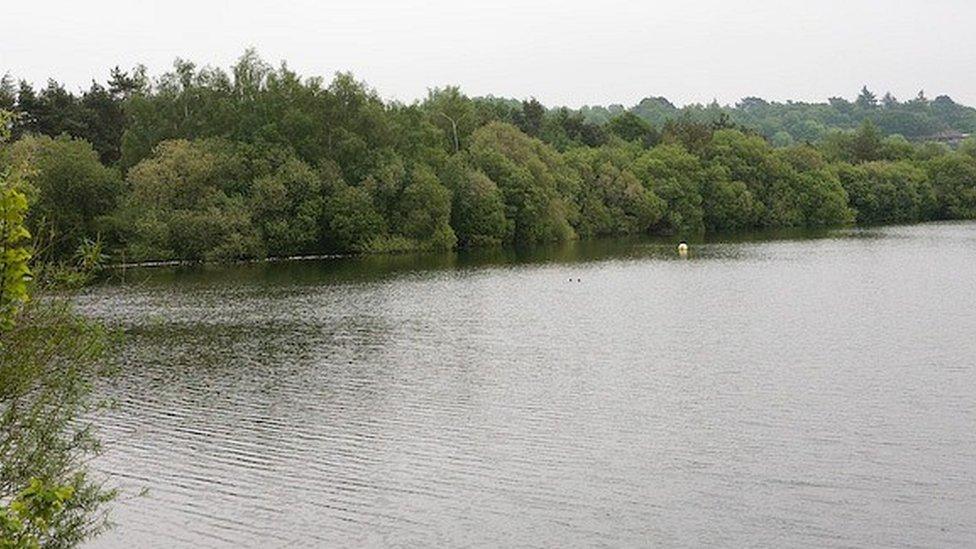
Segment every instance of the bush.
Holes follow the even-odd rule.
[[[108,525],[103,506],[115,496],[89,477],[85,464],[100,447],[88,418],[100,407],[90,396],[95,379],[110,373],[108,353],[114,344],[114,336],[101,325],[77,316],[66,299],[46,296],[30,302],[15,316],[9,328],[0,332],[0,501],[13,501],[4,514],[7,528],[16,528],[18,520],[23,530],[46,546],[64,547],[73,546],[103,530]],[[37,498],[55,506],[46,510],[36,508]],[[50,499],[51,494],[59,496],[56,502]]]

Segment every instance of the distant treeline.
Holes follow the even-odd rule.
[[[632,108],[547,109],[538,102],[468,97],[454,87],[431,90],[426,99],[410,104],[382,101],[375,92],[346,73],[330,81],[301,77],[284,66],[273,68],[249,50],[229,72],[177,60],[173,71],[152,79],[142,70],[113,70],[109,81],[77,96],[52,81],[42,91],[6,78],[0,90],[0,110],[13,112],[12,140],[0,149],[0,169],[14,175],[30,204],[28,220],[39,249],[50,261],[66,261],[95,246],[115,250],[116,260],[222,260],[336,252],[378,252],[546,242],[590,236],[646,233],[681,234],[768,227],[810,227],[976,217],[976,141],[966,141],[954,151],[937,143],[913,143],[908,139],[950,128],[968,132],[975,125],[973,109],[956,105],[949,98],[876,101],[866,89],[854,104],[836,99],[825,105],[768,103],[748,98],[734,108],[713,106],[678,109],[656,98]]]
[[[756,97],[743,98],[735,106],[723,106],[715,102],[707,105],[695,104],[679,108],[663,97],[649,97],[629,109],[620,105],[585,107],[580,111],[588,123],[604,123],[625,112],[630,112],[657,126],[679,119],[708,123],[724,119],[759,132],[777,146],[785,146],[802,142],[816,142],[835,130],[854,130],[869,121],[885,135],[900,135],[914,141],[935,137],[946,133],[965,134],[976,133],[976,109],[955,103],[949,96],[941,95],[930,101],[921,90],[915,98],[902,102],[888,92],[880,99],[864,86],[854,102],[838,97],[829,98],[828,103],[772,102]]]

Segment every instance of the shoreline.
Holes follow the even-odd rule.
[[[679,240],[687,240],[692,246],[725,243],[759,242],[781,240],[798,240],[826,238],[839,231],[859,231],[893,227],[904,227],[974,222],[967,219],[947,219],[909,223],[863,224],[842,225],[814,228],[795,227],[789,228],[774,228],[716,232],[693,236],[665,235],[607,235],[573,239],[559,242],[540,243],[526,246],[507,245],[460,248],[435,252],[428,250],[410,250],[381,252],[313,254],[244,259],[229,261],[179,260],[155,260],[108,265],[104,268],[109,271],[124,271],[128,269],[152,269],[172,267],[217,267],[329,260],[374,258],[405,256],[434,256],[448,254],[489,253],[493,252],[510,253],[549,249],[573,244],[582,245],[610,241],[624,242],[631,241],[663,246],[676,245]]]

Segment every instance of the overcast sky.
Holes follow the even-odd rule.
[[[33,0],[3,0],[3,28],[0,32],[0,71],[40,83],[53,76],[77,90],[94,79],[104,80],[110,67],[146,64],[154,75],[169,68],[176,57],[227,67],[250,45],[275,65],[283,60],[304,75],[331,75],[336,71],[351,71],[377,89],[383,97],[410,101],[424,95],[430,86],[458,84],[470,95],[533,96],[550,105],[631,104],[648,95],[664,95],[679,104],[717,100],[726,104],[752,94],[771,99],[823,100],[834,95],[853,97],[863,83],[880,95],[888,89],[904,100],[924,88],[931,98],[944,93],[963,103],[976,104],[976,0],[709,0],[695,1],[541,0],[332,0]]]

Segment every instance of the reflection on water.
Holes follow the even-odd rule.
[[[118,528],[92,544],[101,547],[348,545],[449,546],[673,546],[971,546],[976,544],[976,337],[976,223],[956,223],[802,234],[693,242],[689,259],[678,258],[672,241],[642,239],[582,242],[537,249],[129,271],[125,283],[96,288],[82,299],[85,311],[128,328],[124,371],[101,390],[120,404],[102,423],[108,451],[95,465],[131,494],[148,487],[146,497],[125,498],[115,506]]]

